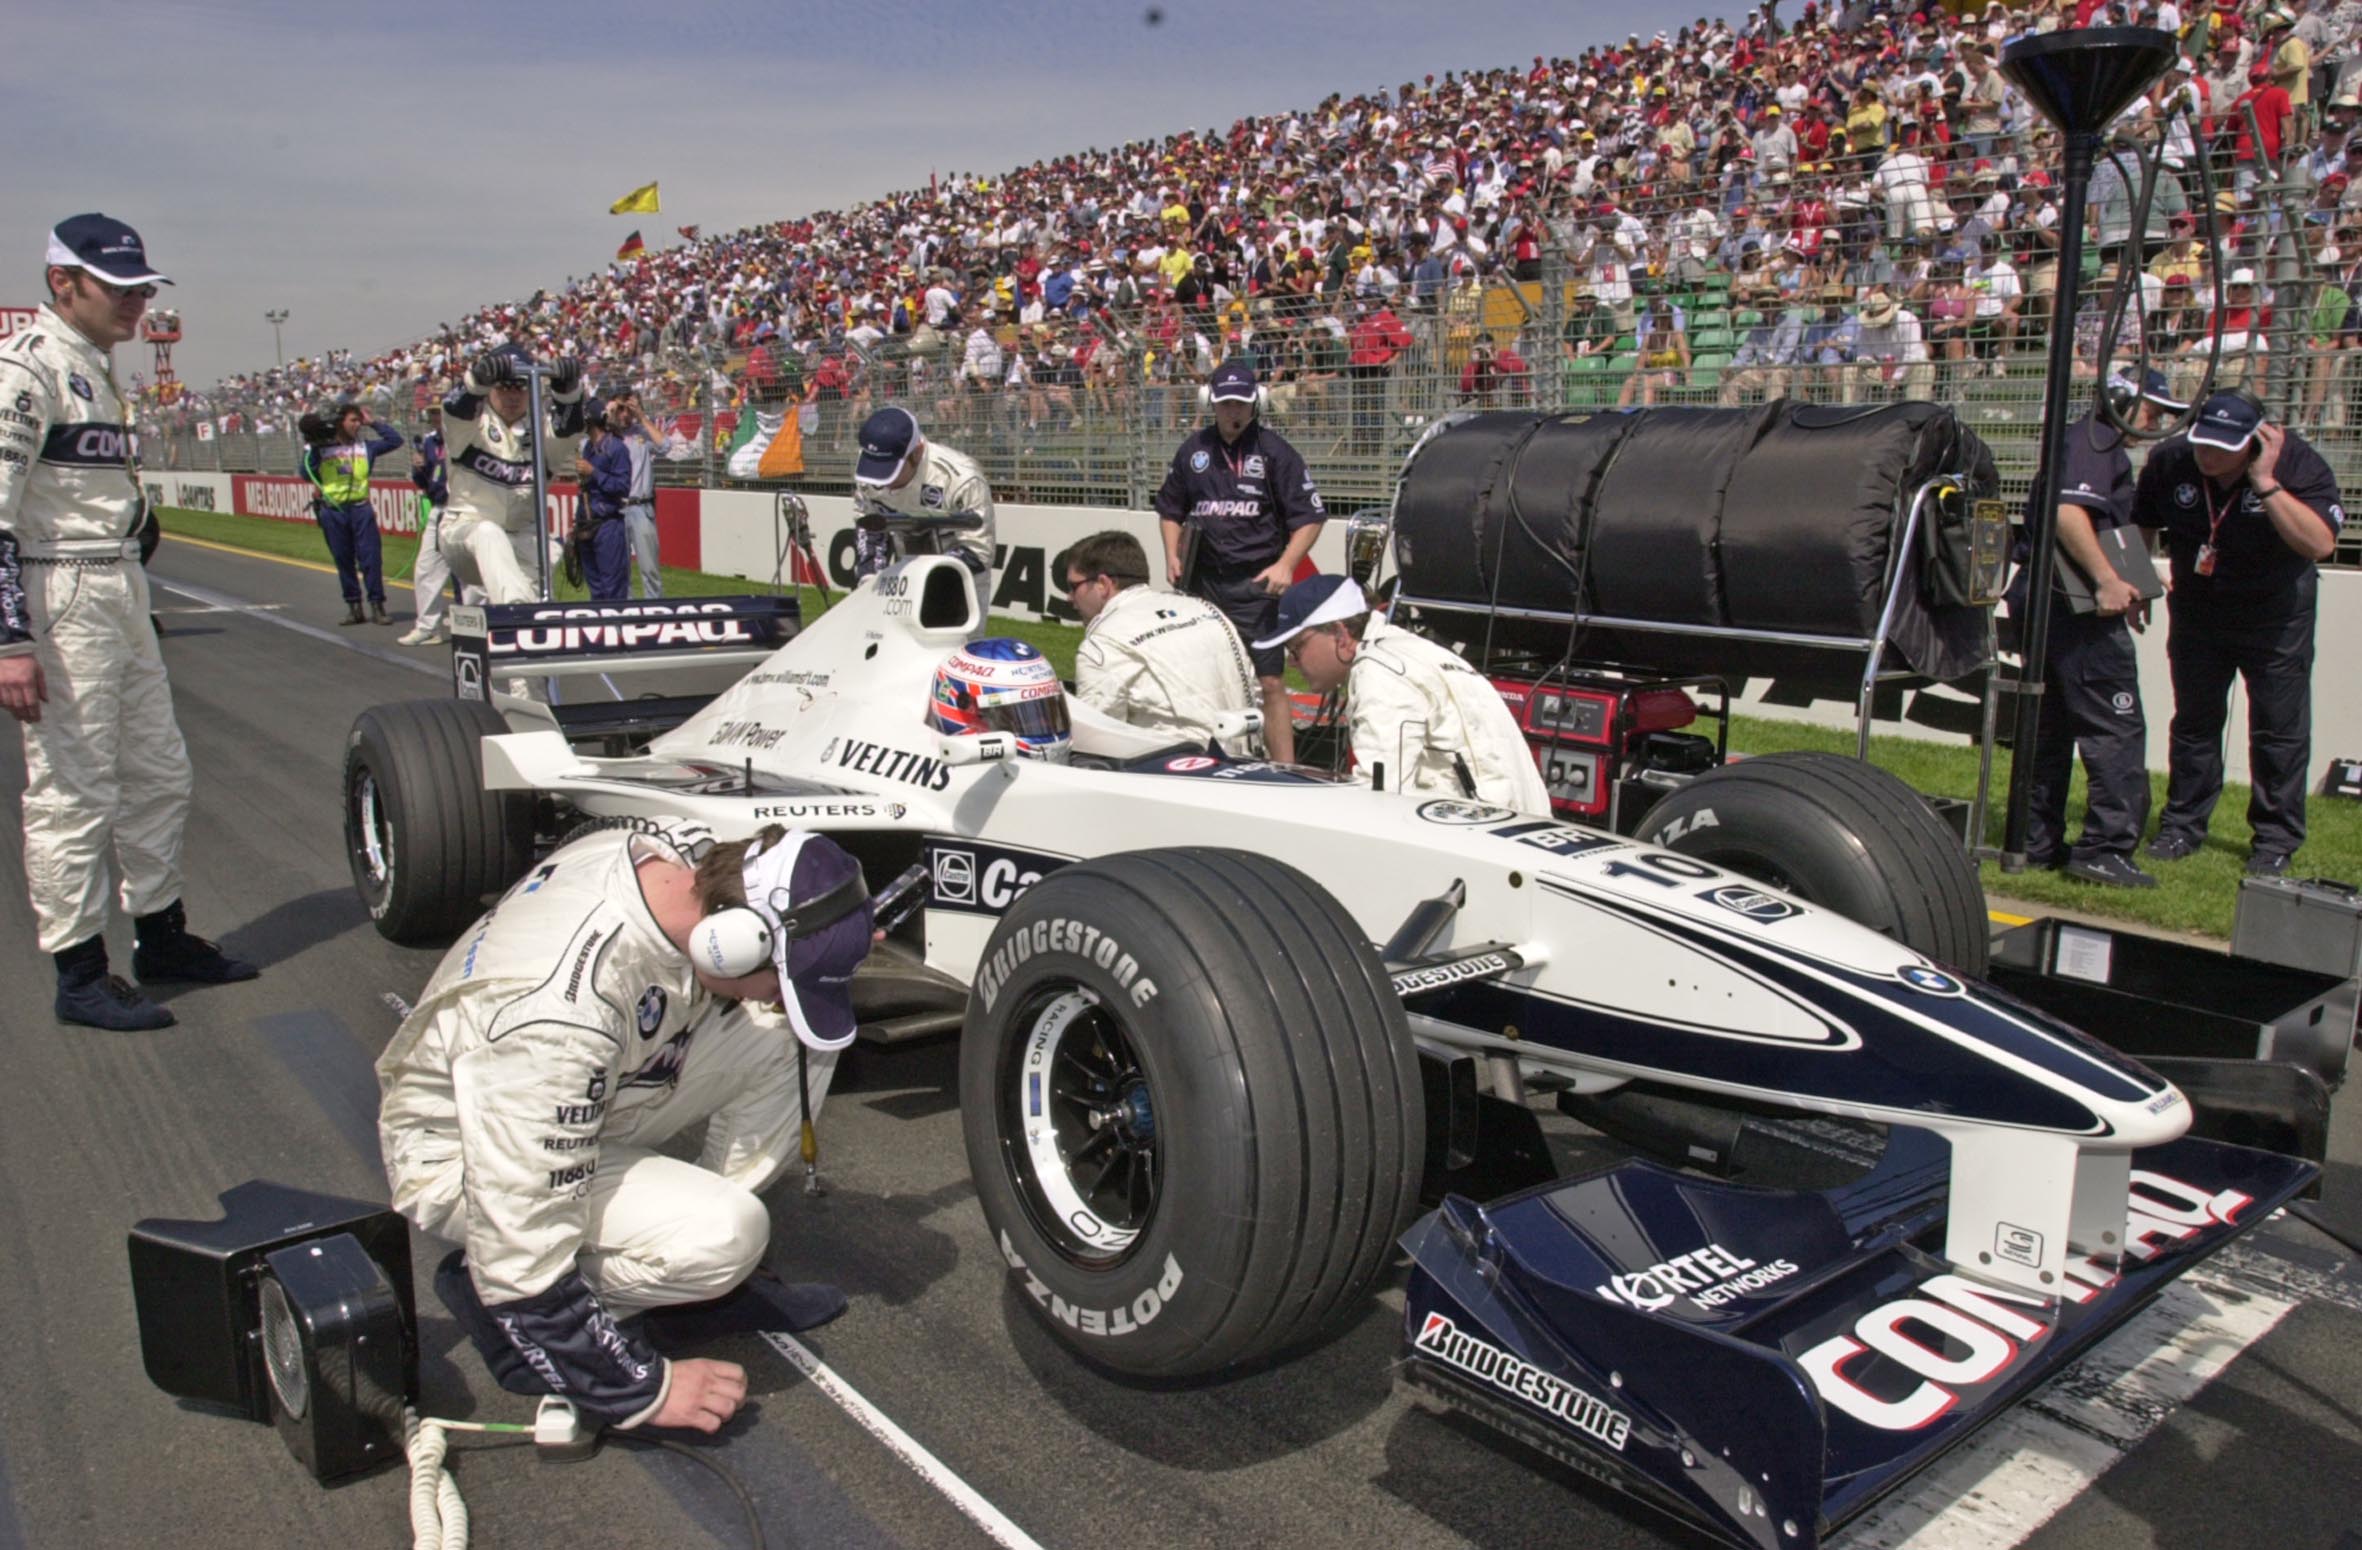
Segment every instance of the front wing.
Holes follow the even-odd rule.
[[[2056,1297],[2033,1296],[1956,1273],[1943,1257],[1945,1144],[1923,1131],[1895,1129],[1881,1165],[1856,1183],[1823,1193],[1769,1191],[1704,1180],[1640,1162],[1480,1204],[1452,1196],[1404,1237],[1414,1262],[1406,1302],[1404,1381],[1586,1473],[1632,1492],[1734,1546],[1806,1550],[2065,1367],[2185,1273],[2304,1190],[2317,1172],[2310,1162],[2189,1138],[2135,1153],[2123,1256],[2114,1267],[2073,1259]]]

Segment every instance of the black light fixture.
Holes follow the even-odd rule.
[[[2013,756],[2002,857],[2004,871],[2024,870],[2032,783],[2047,654],[2049,604],[2056,565],[2054,535],[2059,476],[2065,451],[2087,201],[2100,139],[2105,128],[2170,66],[2178,47],[2172,34],[2151,27],[2064,29],[2016,38],[2004,47],[1999,70],[2063,136],[2059,276],[2052,314],[2043,405],[2042,453],[2029,520],[2028,616],[2020,630],[2022,691],[2015,703]]]
[[[361,1472],[403,1459],[403,1412],[418,1396],[417,1351],[407,1223],[384,1206],[326,1196],[257,1179],[223,1193],[220,1221],[149,1219],[136,1223],[128,1239],[135,1307],[146,1371],[165,1393],[219,1405],[277,1428],[293,1454],[322,1481]]]

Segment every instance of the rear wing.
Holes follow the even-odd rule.
[[[1894,1129],[1885,1161],[1856,1184],[1823,1193],[1780,1192],[1712,1182],[1640,1162],[1481,1205],[1453,1196],[1404,1238],[1415,1262],[1406,1301],[1404,1381],[1591,1475],[1630,1491],[1734,1546],[1811,1550],[1842,1524],[2060,1371],[2179,1277],[2264,1219],[2312,1181],[2310,1162],[2189,1138],[2134,1154],[2122,1253],[2113,1264],[2072,1259],[2055,1296],[2033,1295],[1958,1273],[1943,1257],[1945,1148],[1925,1131]]]
[[[509,681],[523,679],[536,686],[535,703],[572,736],[652,733],[679,722],[772,654],[800,630],[800,603],[792,596],[730,596],[612,602],[538,602],[453,608],[453,671],[456,697],[488,701]]]

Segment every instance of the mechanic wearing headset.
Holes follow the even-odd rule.
[[[481,587],[492,604],[539,601],[542,557],[534,551],[540,516],[533,509],[533,459],[538,441],[547,443],[545,468],[571,465],[570,445],[582,432],[583,373],[580,361],[563,357],[552,364],[547,378],[552,402],[543,427],[528,427],[530,397],[522,369],[532,358],[513,342],[476,358],[466,367],[461,384],[444,401],[449,502],[438,523],[443,560],[464,587]]]
[[[1207,382],[1214,423],[1193,433],[1177,450],[1154,502],[1162,526],[1168,581],[1217,606],[1255,647],[1253,657],[1264,714],[1265,741],[1271,758],[1282,763],[1294,760],[1293,731],[1279,651],[1262,639],[1274,630],[1277,601],[1317,538],[1326,515],[1320,495],[1298,451],[1257,419],[1259,391],[1251,368],[1231,360],[1216,367]],[[1192,525],[1198,534],[1195,563],[1184,566],[1184,538]]]
[[[2062,588],[2051,597],[2045,686],[2034,753],[2027,845],[2030,862],[2103,886],[2150,889],[2157,883],[2130,859],[2143,833],[2150,801],[2146,733],[2132,633],[2146,628],[2148,604],[2108,563],[2098,535],[2130,522],[2134,481],[2124,436],[2094,411],[2068,428],[2054,526],[2058,557],[2090,580],[2091,612],[2075,612]],[[2153,430],[2160,409],[2178,413],[2162,373],[2151,370],[2138,383],[2119,373],[2106,384],[2115,409],[2142,431]],[[2065,840],[2066,806],[2074,759],[2079,748],[2087,776],[2087,805],[2081,839],[2070,849]],[[2021,565],[2008,596],[2013,619],[2027,619],[2029,571]]]
[[[1108,530],[1082,539],[1065,555],[1068,596],[1086,628],[1075,661],[1075,692],[1084,703],[1126,723],[1201,744],[1213,741],[1216,717],[1255,709],[1260,701],[1252,661],[1234,626],[1220,610],[1203,599],[1150,588],[1147,556],[1140,542],[1126,531]]]
[[[996,553],[993,494],[979,466],[967,454],[927,440],[910,411],[895,404],[875,411],[862,425],[855,473],[856,575],[867,576],[884,570],[904,553],[902,535],[887,531],[874,519],[896,515],[930,517],[960,515],[980,517],[983,524],[973,531],[948,534],[940,551],[961,558],[977,578],[982,608],[990,610]]]
[[[380,1138],[394,1205],[424,1231],[465,1245],[441,1264],[435,1286],[504,1388],[559,1395],[602,1424],[719,1429],[745,1398],[745,1372],[733,1363],[659,1355],[723,1333],[810,1328],[844,1309],[835,1287],[785,1285],[761,1268],[771,1223],[758,1194],[798,1156],[799,1116],[816,1107],[855,1024],[849,982],[872,945],[871,908],[858,864],[828,838],[769,827],[749,841],[719,844],[701,824],[651,824],[600,831],[561,848],[517,884],[446,957],[380,1060]],[[695,1123],[706,1124],[699,1163],[668,1157],[658,1147]],[[781,1004],[787,1027],[754,1019],[741,1003]]]
[[[1492,684],[1449,649],[1375,616],[1359,585],[1349,577],[1319,575],[1294,584],[1278,599],[1276,632],[1254,644],[1260,649],[1283,649],[1312,687],[1325,694],[1342,688],[1346,692],[1355,777],[1389,790],[1477,801],[1544,816],[1550,813],[1548,790],[1513,715]]]
[[[2198,850],[2223,782],[2223,741],[2231,681],[2244,679],[2249,699],[2251,875],[2283,876],[2304,839],[2318,563],[2331,558],[2344,517],[2336,481],[2325,459],[2299,436],[2267,421],[2260,401],[2236,388],[2209,396],[2188,433],[2157,444],[2140,474],[2133,501],[2133,521],[2163,530],[2172,562],[2167,649],[2175,697],[2166,806],[2146,854],[2160,861],[2180,860]]]
[[[57,978],[55,1013],[62,1021],[118,1031],[168,1028],[175,1016],[109,971],[105,937],[112,871],[125,912],[135,917],[134,969],[141,980],[219,983],[254,978],[259,970],[186,931],[180,860],[193,778],[151,618],[149,582],[135,559],[146,517],[130,435],[130,412],[111,376],[111,350],[133,338],[163,276],[150,268],[137,232],[100,213],[62,221],[49,235],[45,276],[50,302],[0,346],[0,706],[21,724],[26,777],[22,804],[25,870],[40,948],[52,956]]]

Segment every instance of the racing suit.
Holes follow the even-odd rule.
[[[984,521],[977,531],[946,535],[941,551],[961,558],[978,577],[981,605],[988,610],[992,602],[992,575],[996,561],[994,506],[990,487],[977,463],[967,455],[929,440],[923,444],[917,473],[898,489],[857,484],[854,497],[856,518],[879,514],[935,517],[961,514],[980,516]],[[889,534],[856,528],[856,572],[859,577],[882,571],[905,551]]]
[[[1130,724],[1200,743],[1213,740],[1215,716],[1257,708],[1261,696],[1245,645],[1223,612],[1203,599],[1135,584],[1115,594],[1089,623],[1075,660],[1076,695],[1085,703]]]
[[[1384,766],[1388,790],[1474,800],[1545,816],[1550,812],[1548,790],[1512,713],[1492,685],[1452,651],[1374,615],[1349,667],[1347,689],[1356,777],[1370,782],[1375,764]]]
[[[500,604],[539,600],[542,558],[535,554],[537,515],[533,510],[533,436],[523,422],[508,424],[463,381],[443,403],[449,499],[439,523],[443,559],[464,586],[482,586],[490,603]],[[553,394],[547,417],[546,467],[572,467],[575,440],[583,433],[580,386],[567,394]],[[554,545],[548,563],[557,563]]]
[[[419,527],[420,543],[413,575],[415,622],[411,634],[422,640],[437,634],[444,627],[451,570],[444,557],[440,537],[440,519],[449,499],[446,456],[441,432],[428,432],[417,441],[410,479],[419,492]],[[483,600],[480,588],[467,588],[462,601],[479,604]]]
[[[376,1066],[381,1087],[380,1138],[394,1206],[427,1233],[464,1243],[467,1270],[486,1313],[541,1383],[602,1420],[628,1428],[662,1405],[670,1371],[637,1330],[614,1324],[619,1315],[724,1295],[757,1268],[769,1239],[769,1214],[755,1195],[797,1156],[800,1116],[793,1034],[707,992],[647,909],[635,865],[651,857],[690,864],[696,851],[686,829],[648,834],[608,830],[561,848],[522,880],[449,952]],[[698,1165],[660,1154],[659,1145],[699,1121],[709,1121]],[[835,1057],[811,1051],[809,1074],[816,1113]]]
[[[150,583],[137,559],[144,512],[133,467],[129,417],[110,376],[109,357],[47,306],[31,326],[0,344],[0,655],[35,654],[45,675],[48,698],[38,721],[23,726],[27,782],[22,804],[27,875],[41,949],[53,954],[100,936],[106,921],[110,855],[120,879],[121,906],[136,917],[161,910],[181,898],[180,855],[193,778],[150,616]]]

